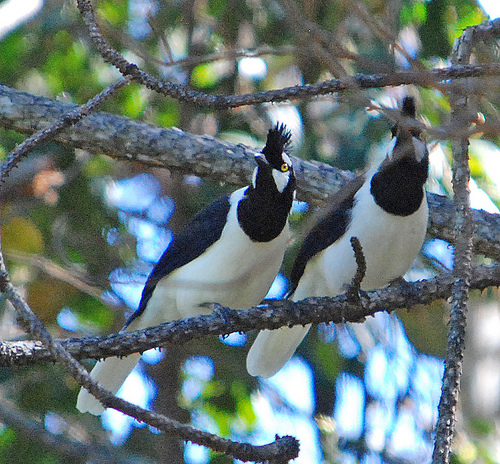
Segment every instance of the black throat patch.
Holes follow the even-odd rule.
[[[372,177],[370,191],[377,205],[381,207],[387,213],[399,216],[408,216],[414,213],[420,208],[424,195],[424,191],[423,186],[427,179],[428,171],[428,155],[426,154],[419,163],[413,156],[405,156],[396,161],[382,162],[380,167],[376,174]]]
[[[246,189],[244,197],[240,201],[237,208],[237,216],[239,224],[242,229],[249,237],[252,241],[261,242],[268,242],[279,236],[285,226],[293,201],[293,194],[295,187],[295,180],[292,174],[289,182],[281,194],[277,190],[272,176],[263,176],[257,180],[258,183],[255,189],[252,185]]]

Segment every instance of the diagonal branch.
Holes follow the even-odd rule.
[[[354,301],[345,295],[341,295],[334,298],[309,298],[300,302],[282,301],[271,301],[250,310],[232,310],[223,312],[223,318],[220,311],[212,314],[165,323],[160,326],[133,332],[124,332],[103,337],[89,337],[61,340],[62,345],[77,359],[95,358],[99,359],[111,356],[122,356],[135,352],[142,352],[152,348],[184,343],[207,336],[254,330],[275,329],[282,326],[326,322],[362,322],[365,318],[381,311],[393,311],[398,309],[427,304],[440,299],[446,299],[451,296],[455,278],[453,273],[448,273],[438,277],[410,284],[403,283],[367,293],[361,300]],[[0,342],[0,367],[57,361],[40,341],[16,341],[14,342]],[[471,276],[471,288],[482,290],[486,287],[500,285],[500,264],[491,266],[481,266],[474,269]]]
[[[16,309],[20,322],[27,331],[36,338],[40,339],[52,356],[64,365],[80,385],[84,386],[100,401],[107,407],[115,409],[133,417],[155,428],[184,440],[193,442],[210,448],[214,450],[244,461],[262,462],[276,458],[290,460],[298,456],[299,448],[298,441],[291,436],[279,437],[272,443],[261,446],[255,446],[222,438],[139,407],[113,395],[93,380],[81,364],[68,352],[60,341],[53,339],[44,326],[17,291],[10,281],[2,255],[0,250],[0,290]]]
[[[130,82],[131,78],[127,77],[121,80],[105,89],[85,104],[68,112],[58,120],[53,123],[48,127],[45,127],[21,143],[7,158],[0,168],[0,187],[13,168],[17,167],[20,160],[34,148],[45,141],[53,139],[56,135],[65,129],[75,124],[90,114],[97,105],[102,103],[119,89]]]

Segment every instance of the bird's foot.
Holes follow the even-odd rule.
[[[400,287],[405,291],[411,288],[413,288],[411,283],[407,281],[401,276],[400,276],[391,281],[388,286],[391,287]]]
[[[218,303],[212,302],[206,302],[198,305],[201,307],[210,309],[212,313],[216,315],[220,319],[224,325],[230,325],[231,321],[231,310],[228,308]],[[221,335],[223,339],[229,336],[229,333]]]
[[[369,299],[368,294],[367,292],[361,289],[355,285],[351,285],[347,287],[346,293],[347,301],[352,304],[358,304],[362,305],[364,300],[366,300],[365,301]]]
[[[348,304],[363,308],[369,304],[369,300],[368,293],[360,288],[356,285],[350,285],[346,288],[346,299]],[[346,320],[345,313],[346,309],[344,306],[341,311],[341,322],[345,324]]]
[[[404,295],[407,301],[409,306],[413,306],[409,303],[418,297],[418,292],[417,288],[414,283],[406,281],[403,277],[398,277],[389,283],[388,287],[396,289],[399,294]]]
[[[221,319],[224,324],[229,324],[230,320],[231,310],[228,308],[218,303],[214,302],[206,302],[201,304],[198,306],[205,308],[210,309],[212,313],[216,315]]]

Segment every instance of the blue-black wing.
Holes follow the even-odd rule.
[[[229,197],[227,195],[212,203],[192,218],[181,231],[172,241],[150,274],[146,282],[138,309],[132,314],[125,325],[124,329],[135,319],[143,313],[153,293],[156,286],[160,280],[175,270],[185,265],[198,257],[220,238],[223,229],[226,223],[228,213],[230,209]]]
[[[363,180],[360,178],[348,185],[344,191],[340,193],[342,198],[337,200],[331,208],[308,233],[300,248],[292,268],[290,276],[290,288],[287,294],[287,297],[291,296],[295,291],[304,272],[308,261],[318,253],[322,251],[337,241],[346,231],[351,218],[351,212],[354,202],[354,196],[361,186]]]

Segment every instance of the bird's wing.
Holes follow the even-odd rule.
[[[354,196],[363,184],[364,178],[359,177],[346,186],[336,199],[335,203],[328,209],[326,214],[320,219],[307,235],[300,248],[292,268],[290,276],[290,288],[287,294],[288,297],[294,293],[305,270],[308,261],[317,254],[337,241],[344,234],[351,219],[351,212],[354,202]]]
[[[135,319],[143,313],[151,296],[156,286],[160,280],[175,270],[194,260],[202,254],[214,243],[219,239],[225,226],[228,213],[230,209],[229,197],[227,195],[212,203],[206,208],[193,217],[173,240],[160,259],[149,276],[146,282],[138,309],[130,317],[124,327],[125,328]]]

